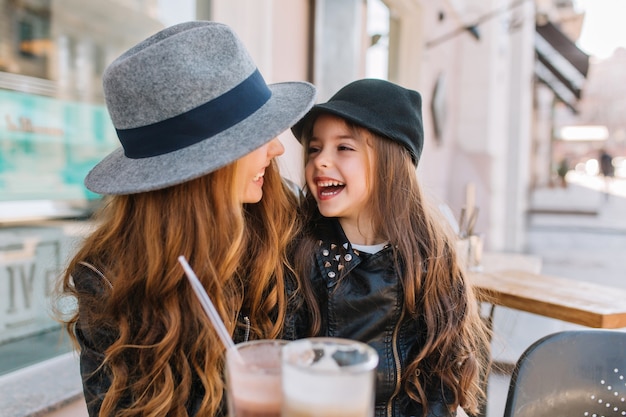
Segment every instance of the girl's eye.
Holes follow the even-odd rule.
[[[312,154],[318,152],[319,152],[319,148],[314,146],[309,146],[307,152],[308,154]]]
[[[343,151],[353,151],[354,149],[352,147],[344,145],[340,145],[339,147],[338,145],[338,150]]]

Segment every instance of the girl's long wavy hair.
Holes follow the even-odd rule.
[[[287,301],[285,293],[286,250],[297,228],[295,212],[296,198],[282,182],[275,161],[265,171],[262,201],[256,204],[242,204],[237,194],[236,162],[206,176],[162,190],[112,197],[98,215],[98,225],[72,259],[63,277],[61,295],[78,297],[79,309],[64,321],[73,340],[77,323],[82,328],[107,329],[117,336],[104,352],[104,366],[112,381],[103,401],[99,416],[186,416],[191,392],[205,392],[198,415],[213,416],[219,410],[223,392],[223,346],[196,298],[177,259],[181,254],[186,257],[207,291],[230,332],[234,333],[239,313],[251,318],[251,338],[275,338],[281,335]],[[79,294],[72,282],[71,274],[81,260],[92,263],[112,282],[112,288],[106,297],[87,297],[84,293]]]
[[[485,377],[490,366],[489,331],[480,316],[478,302],[464,272],[464,267],[457,262],[456,238],[437,209],[430,206],[421,190],[414,165],[407,150],[393,141],[346,121],[356,138],[368,144],[369,165],[372,171],[367,174],[372,192],[369,207],[375,235],[384,237],[395,247],[396,269],[404,272],[401,278],[404,291],[404,307],[411,317],[425,325],[423,345],[404,372],[403,385],[409,396],[424,407],[426,414],[428,406],[427,394],[435,384],[442,384],[453,395],[452,408],[460,406],[470,413],[477,413],[485,398]],[[311,272],[311,254],[317,242],[310,230],[296,250],[296,271],[304,277]],[[318,213],[314,197],[307,192],[305,202],[302,206],[304,222],[309,224]],[[319,313],[311,308],[311,334],[320,331]],[[305,153],[314,120],[304,130]]]

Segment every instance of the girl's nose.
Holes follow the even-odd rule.
[[[321,150],[318,155],[314,158],[314,163],[316,167],[321,168],[328,168],[330,164],[330,159],[328,155],[322,150]]]

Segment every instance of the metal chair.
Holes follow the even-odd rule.
[[[614,330],[589,330],[562,331],[543,337],[528,348],[517,361],[510,383],[505,409],[504,417],[603,417],[626,416],[626,332]]]

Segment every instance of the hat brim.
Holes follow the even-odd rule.
[[[291,128],[292,132],[298,141],[302,142],[303,131],[310,122],[321,114],[330,114],[338,116],[358,125],[384,136],[389,136],[389,133],[381,130],[378,126],[385,124],[379,122],[380,115],[373,113],[366,108],[358,106],[346,101],[337,100],[313,106],[309,112]]]
[[[316,91],[314,86],[305,82],[286,82],[267,85],[272,92],[271,98],[258,110],[236,125],[213,136],[188,147],[169,153],[148,158],[132,159],[125,156],[122,147],[118,148],[106,157],[91,170],[85,179],[85,186],[94,193],[111,195],[128,194],[157,190],[185,182],[205,175],[231,163],[263,145],[288,129],[305,115],[314,103]]]

